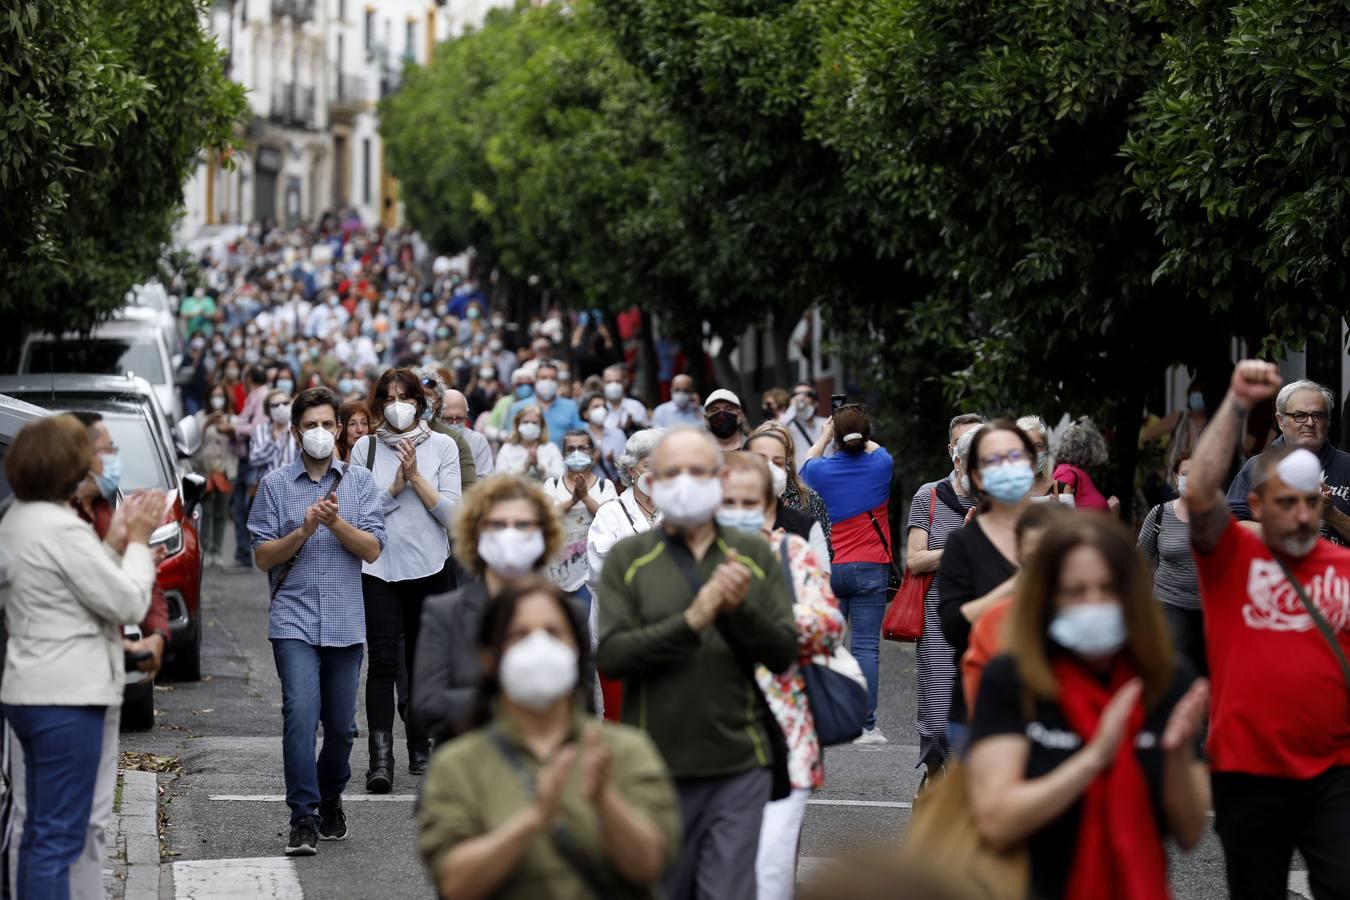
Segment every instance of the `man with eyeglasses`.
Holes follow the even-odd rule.
[[[447,385],[432,366],[422,366],[413,370],[426,397],[426,409],[424,416],[431,430],[451,438],[456,443],[460,465],[462,491],[466,490],[476,482],[478,477],[476,458],[464,434],[463,419],[457,426],[443,419],[442,399]]]
[[[791,399],[786,410],[779,415],[778,422],[792,434],[795,444],[796,458],[801,461],[819,438],[822,429],[828,420],[818,414],[818,394],[813,384],[809,382],[799,382],[792,390]]]
[[[469,407],[467,397],[459,390],[450,388],[443,391],[441,406],[441,421],[461,435],[470,448],[477,478],[485,478],[494,473],[494,459],[491,446],[486,437],[469,427]],[[463,470],[463,459],[461,455],[461,464]]]
[[[685,426],[668,432],[653,450],[649,492],[663,519],[659,527],[619,542],[607,556],[600,579],[597,666],[603,675],[624,680],[621,721],[643,728],[659,748],[677,785],[685,827],[680,856],[663,883],[671,900],[752,900],[756,894],[755,863],[763,808],[770,799],[786,796],[786,782],[774,780],[775,763],[784,761],[781,735],[754,683],[753,670],[760,663],[775,673],[785,670],[796,658],[796,642],[791,600],[780,567],[767,543],[760,537],[716,524],[715,515],[722,502],[723,455],[709,432]]]
[[[1335,395],[1330,389],[1310,380],[1298,380],[1282,387],[1276,397],[1276,421],[1281,433],[1270,447],[1291,446],[1308,450],[1317,456],[1322,468],[1322,492],[1324,499],[1321,535],[1336,544],[1350,547],[1350,454],[1335,447],[1328,437],[1331,413],[1335,406]],[[1227,503],[1239,521],[1251,521],[1253,517],[1247,499],[1251,491],[1257,457],[1247,461],[1228,489]]]

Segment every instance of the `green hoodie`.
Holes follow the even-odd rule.
[[[773,552],[762,538],[718,526],[718,537],[695,567],[704,583],[733,549],[753,575],[745,602],[736,610],[720,614],[714,624],[696,633],[683,618],[696,594],[677,562],[662,527],[621,541],[607,554],[599,587],[599,643],[596,663],[600,672],[625,683],[621,720],[649,733],[676,778],[724,777],[771,765],[767,727],[777,727],[763,716],[752,666],[761,662],[774,672],[784,672],[797,658],[797,641],[789,591]],[[682,550],[684,541],[671,537]]]

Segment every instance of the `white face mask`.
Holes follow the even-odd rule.
[[[551,400],[557,395],[558,383],[556,380],[548,379],[541,379],[536,382],[535,387],[535,392],[538,398],[546,402]]]
[[[781,496],[785,491],[787,484],[787,474],[786,469],[773,463],[769,463],[769,467],[771,474],[773,490],[775,496]]]
[[[302,447],[305,453],[316,460],[328,459],[332,454],[336,440],[332,433],[321,427],[314,427],[302,433]]]
[[[387,404],[384,409],[385,420],[393,430],[401,432],[410,427],[414,422],[416,415],[416,405],[405,401],[394,401]]]
[[[596,407],[589,412],[587,416],[589,422],[593,425],[598,427],[603,425],[607,416],[606,410],[602,407]]]
[[[290,404],[286,403],[270,408],[270,415],[273,422],[277,424],[287,424],[290,420]]]
[[[1122,608],[1118,602],[1101,602],[1075,605],[1059,612],[1050,623],[1049,634],[1059,645],[1083,657],[1098,658],[1112,655],[1124,645],[1128,635]]]
[[[624,385],[620,382],[608,382],[604,384],[603,391],[605,398],[611,402],[616,402],[623,398],[624,394]]]
[[[527,442],[532,442],[539,439],[541,432],[541,428],[539,424],[535,423],[521,423],[518,428],[521,439]]]
[[[480,558],[495,573],[503,578],[512,579],[523,577],[532,571],[545,550],[544,537],[539,529],[525,531],[513,528],[481,532],[477,547]]]
[[[691,399],[691,394],[686,391],[673,391],[671,395],[673,401],[678,409],[685,409],[689,406]]]
[[[688,473],[653,483],[650,496],[664,518],[678,527],[686,528],[705,524],[711,521],[722,502],[722,485],[719,477],[696,478]]]
[[[636,489],[650,498],[652,491],[652,483],[650,474],[643,473],[636,479],[635,483]]]
[[[226,398],[221,395],[213,395],[210,399],[212,409],[217,410],[223,410],[226,404]]]
[[[506,651],[499,664],[498,677],[504,694],[514,703],[537,712],[546,710],[559,700],[572,692],[577,683],[578,651],[540,628]]]
[[[479,379],[483,381],[490,381],[495,379],[496,373],[494,369],[486,368],[479,369]]]

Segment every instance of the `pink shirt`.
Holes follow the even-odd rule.
[[[1073,491],[1076,508],[1097,510],[1108,513],[1109,509],[1106,497],[1099,491],[1086,471],[1078,467],[1065,463],[1061,463],[1056,466],[1053,475],[1054,480],[1070,487]]]

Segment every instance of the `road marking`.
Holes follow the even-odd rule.
[[[302,899],[303,892],[294,861],[283,857],[248,858],[177,861],[172,865],[176,900],[235,900],[240,897]]]
[[[379,795],[353,794],[342,796],[344,804],[354,802],[411,802],[416,800],[417,794],[385,794]],[[279,794],[265,794],[261,795],[212,795],[207,798],[211,801],[258,802],[285,802],[285,795]]]
[[[1312,897],[1309,881],[1309,875],[1307,871],[1295,871],[1291,870],[1289,874],[1288,891],[1301,897],[1308,898]]]
[[[912,802],[889,801],[844,800],[831,799],[808,799],[807,804],[813,805],[856,807],[872,807],[906,809],[912,809]]]

